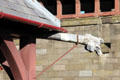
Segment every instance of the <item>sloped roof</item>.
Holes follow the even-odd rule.
[[[33,21],[34,24],[38,23],[39,24],[41,24],[41,23],[46,25],[43,25],[47,28],[56,29],[56,30],[65,32],[67,31],[62,28],[58,27],[57,27],[53,24],[47,19],[44,17],[40,17],[37,15],[36,14],[32,9],[27,7],[24,3],[24,0],[0,0],[0,12],[5,13],[7,16],[7,14],[11,16],[11,18],[12,18],[16,16],[18,20],[19,22],[19,19],[23,19],[24,21],[24,19],[28,21],[31,21],[31,25]],[[13,18],[15,19],[17,19],[15,18]]]

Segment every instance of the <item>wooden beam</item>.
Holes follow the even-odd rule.
[[[37,80],[35,79],[36,75],[36,69],[35,71],[36,63],[36,43],[35,45],[36,40],[35,42],[36,39],[32,37],[21,37],[20,40],[20,53],[26,68],[28,72],[28,74],[29,80]]]
[[[28,80],[27,76],[27,72],[25,68],[25,66],[19,53],[17,50],[17,49],[14,43],[12,38],[10,36],[6,35],[0,35],[0,49],[1,51],[4,55],[7,61],[10,66],[10,68],[15,79],[16,80]]]

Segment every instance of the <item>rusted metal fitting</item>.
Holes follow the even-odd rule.
[[[76,33],[77,39],[76,45],[80,44],[79,43],[79,35],[77,34]]]

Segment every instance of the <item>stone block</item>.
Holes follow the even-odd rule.
[[[46,55],[47,53],[47,49],[41,49],[43,48],[39,49],[36,49],[36,53],[40,55]]]
[[[104,40],[105,43],[110,43],[111,39],[110,41],[110,24],[103,24],[101,27],[102,32],[101,30],[101,36]]]
[[[92,77],[93,75],[93,74],[92,70],[83,70],[79,72],[79,77]]]
[[[76,77],[76,78],[72,80],[95,80],[93,78],[89,77]]]
[[[79,75],[78,71],[61,71],[63,72],[59,72],[58,75],[62,77],[70,77],[68,76],[72,77],[75,77]]]
[[[79,58],[75,59],[76,58],[69,60],[69,64],[92,64],[92,59],[84,58]]]
[[[119,35],[120,33],[120,26],[119,28],[120,24],[112,24],[110,25],[111,37],[113,36],[114,38],[114,35]]]
[[[74,19],[64,19],[62,20],[62,24],[60,25],[65,26],[73,26],[84,25],[88,25],[97,24],[98,22],[98,18],[92,17],[88,18],[84,18]]]
[[[75,71],[84,70],[86,66],[84,65],[86,64],[70,64],[66,65],[66,70],[71,71],[69,70]]]
[[[111,70],[106,70],[102,69],[104,70],[93,70],[93,76],[96,77],[103,77],[103,78],[112,76],[113,75],[113,71]]]
[[[65,67],[66,69],[65,65],[54,65],[53,68],[53,70],[59,71],[66,70]]]
[[[120,57],[119,53],[120,55],[120,35],[116,35],[114,34],[111,38],[111,52],[115,55],[113,56]]]
[[[50,80],[65,80],[62,78],[53,78]]]
[[[64,77],[64,80],[75,80],[76,77],[75,77],[67,76],[69,77]]]
[[[113,70],[112,75],[113,76],[120,77],[119,74],[120,74],[120,70]]]
[[[120,77],[113,77],[112,80],[120,80]]]
[[[43,66],[36,66],[36,71],[42,71],[43,70]]]

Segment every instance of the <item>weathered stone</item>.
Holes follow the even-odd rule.
[[[96,77],[105,77],[103,76],[107,77],[112,75],[112,71],[108,70],[94,70],[93,72],[93,76]]]
[[[120,77],[113,77],[112,80],[120,80]]]
[[[47,54],[47,49],[38,49],[37,48],[36,53],[40,55],[44,55]]]
[[[65,65],[55,65],[53,66],[53,70],[59,71],[64,70],[65,70],[66,66],[65,68]]]
[[[38,71],[42,71],[43,70],[43,66],[36,66],[36,70]]]
[[[82,70],[84,71],[80,71],[79,74],[80,77],[92,77],[93,74],[91,70]]]

